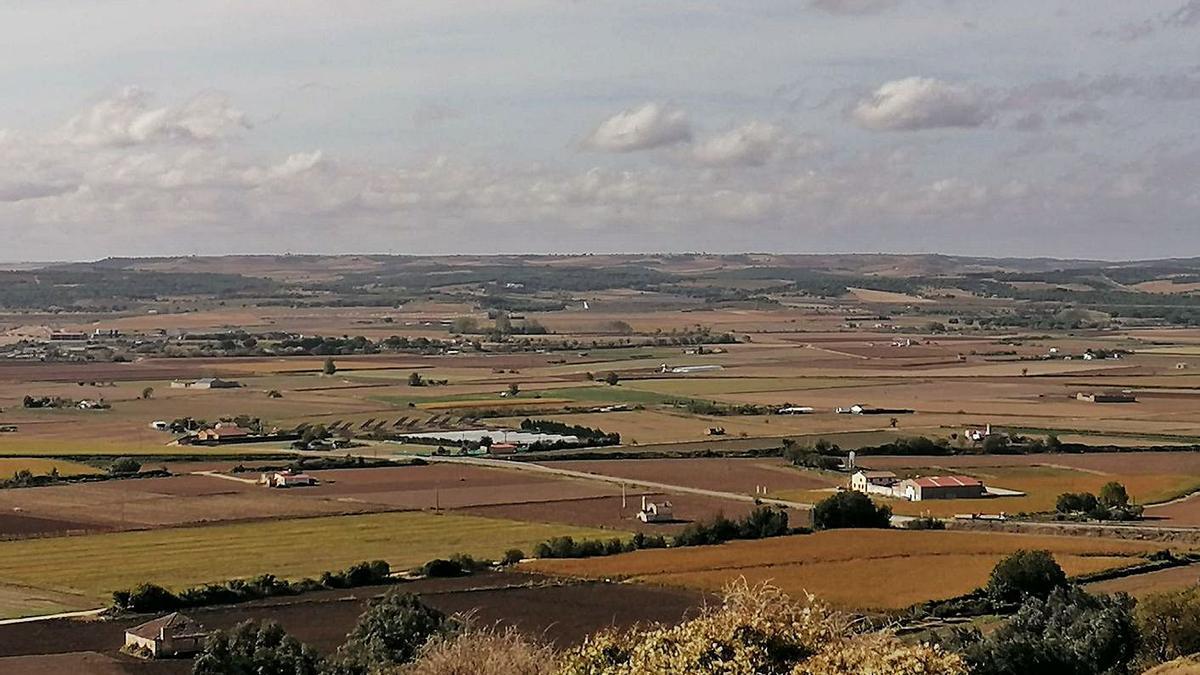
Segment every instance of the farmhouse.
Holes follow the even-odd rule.
[[[870,494],[882,494],[891,496],[893,492],[893,487],[898,481],[897,475],[889,471],[871,471],[861,470],[854,473],[851,477],[851,489],[860,492]]]
[[[672,505],[669,501],[661,502],[654,502],[648,501],[643,495],[641,508],[636,516],[640,521],[645,523],[666,522],[673,520],[673,510]]]
[[[494,443],[487,447],[488,454],[514,454],[517,452],[518,446],[510,443]]]
[[[979,479],[966,476],[936,476],[902,480],[894,489],[896,495],[912,501],[919,501],[935,499],[960,499],[981,498],[985,496],[986,492],[984,485]]]
[[[171,388],[195,389],[212,389],[237,388],[242,386],[239,382],[231,380],[226,380],[215,378],[204,378],[192,381],[187,381],[175,380],[171,382]]]
[[[1106,392],[1079,392],[1076,396],[1077,400],[1093,403],[1135,403],[1137,399],[1136,395],[1131,392],[1108,391]]]
[[[196,433],[195,439],[199,441],[217,441],[228,440],[236,438],[243,438],[251,435],[250,430],[243,428],[232,422],[220,422],[208,429],[203,429]]]
[[[285,488],[301,486],[311,486],[317,484],[318,480],[308,474],[296,472],[285,471],[263,474],[259,482],[273,488]]]
[[[202,626],[193,620],[177,612],[174,612],[128,629],[125,633],[125,651],[137,654],[144,654],[151,658],[173,657],[194,654],[201,650],[208,633]]]

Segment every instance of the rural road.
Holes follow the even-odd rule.
[[[0,620],[0,626],[35,622],[58,619],[71,618],[79,618],[96,616],[106,611],[107,607],[96,609],[66,612],[51,614]]]

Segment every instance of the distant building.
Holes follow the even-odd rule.
[[[192,655],[202,650],[205,639],[210,635],[200,624],[178,612],[174,612],[126,630],[125,635],[125,651],[135,654],[143,654],[150,658],[159,658]]]
[[[176,380],[171,383],[171,388],[195,389],[237,388],[242,386],[240,382],[229,380],[225,380],[218,378],[204,378],[192,381],[184,381]]]
[[[815,409],[811,407],[799,406],[788,406],[776,410],[776,414],[783,415],[811,414],[815,412]]]
[[[868,494],[880,494],[891,496],[893,491],[893,487],[899,480],[895,473],[888,471],[873,471],[861,470],[854,473],[851,477],[851,489],[860,492]]]
[[[966,476],[938,476],[909,479],[902,481],[893,489],[897,496],[913,501],[920,501],[936,499],[962,499],[981,498],[986,495],[986,489],[983,483],[978,479]]]
[[[518,446],[510,443],[494,443],[487,447],[488,454],[514,454],[517,452]]]
[[[53,342],[79,342],[86,341],[88,337],[87,333],[79,332],[56,331],[49,334],[49,340]]]
[[[246,437],[251,435],[251,430],[243,428],[232,422],[220,422],[208,429],[203,429],[196,433],[195,438],[199,441],[219,441]]]
[[[273,488],[284,488],[308,486],[316,485],[318,482],[316,478],[304,473],[286,471],[263,474],[259,482]]]
[[[1135,403],[1137,399],[1136,395],[1131,392],[1079,392],[1076,396],[1077,400],[1093,403]]]
[[[648,501],[643,495],[641,508],[636,517],[641,521],[646,523],[665,522],[672,521],[674,517],[672,504],[668,501],[662,502],[654,502]]]

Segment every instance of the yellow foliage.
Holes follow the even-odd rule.
[[[966,668],[961,658],[926,645],[905,645],[889,634],[853,635],[846,618],[810,597],[806,603],[797,603],[769,584],[750,588],[743,579],[727,588],[722,606],[705,608],[697,618],[672,627],[622,633],[611,631],[600,633],[564,655],[561,675],[639,675],[644,673],[712,675],[966,675]]]

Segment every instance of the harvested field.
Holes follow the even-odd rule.
[[[1200,584],[1200,569],[1195,565],[1189,565],[1089,584],[1084,587],[1091,593],[1114,593],[1123,592],[1138,597],[1154,594],[1179,590]]]
[[[0,542],[0,578],[11,583],[78,594],[83,608],[104,602],[112,591],[147,581],[175,587],[271,572],[285,578],[317,575],[322,571],[343,568],[360,560],[385,559],[398,569],[417,566],[435,557],[464,552],[479,557],[498,557],[508,548],[528,549],[552,536],[567,535],[582,537],[614,536],[608,531],[460,516],[409,512],[291,520]],[[0,613],[13,613],[12,607],[0,609]]]
[[[620,578],[643,582],[713,591],[741,576],[753,583],[770,581],[796,598],[810,592],[836,606],[855,609],[899,609],[928,600],[955,597],[984,584],[996,561],[1018,549],[1049,549],[1068,573],[1074,575],[1133,565],[1143,560],[1142,556],[1161,547],[1150,543],[1082,538],[949,531],[839,530],[753,541],[738,541],[718,546],[640,551],[604,558],[533,561],[522,566],[533,571],[586,578]]]
[[[584,460],[553,462],[553,467],[617,477],[657,482],[704,489],[754,495],[756,486],[766,486],[770,491],[819,489],[835,485],[838,477],[796,468],[780,459],[769,458],[755,459],[725,458],[689,458],[685,459]]]
[[[36,475],[47,475],[55,471],[62,476],[71,476],[85,474],[101,473],[102,469],[77,462],[56,459],[34,458],[0,458],[0,476],[10,476],[21,470],[26,470]]]
[[[744,516],[753,509],[754,504],[689,494],[664,494],[630,490],[627,496],[626,507],[622,509],[620,496],[613,496],[538,503],[521,503],[465,508],[458,512],[473,515],[534,522],[558,523],[627,531],[640,531],[649,534],[674,534],[691,522],[706,520],[722,514],[731,518]],[[675,521],[664,523],[643,523],[636,518],[643,494],[653,501],[671,501]],[[810,516],[806,513],[789,513],[792,525],[803,526],[809,522]]]
[[[540,581],[527,575],[486,573],[455,579],[417,581],[396,586],[399,590],[418,594],[423,601],[447,613],[471,613],[482,624],[512,625],[526,633],[566,646],[576,644],[588,635],[610,626],[627,627],[637,623],[676,623],[706,600],[702,594],[685,590],[589,582],[529,586]],[[266,600],[233,606],[189,610],[187,614],[209,628],[229,628],[244,620],[273,620],[299,639],[327,654],[341,644],[370,599],[384,592],[389,587],[370,587],[349,590],[316,592],[297,597]],[[152,663],[125,659],[116,654],[126,628],[146,620],[147,616],[133,616],[111,621],[56,620],[27,624],[0,626],[0,673],[5,663],[81,664],[77,653],[89,651],[128,665],[130,673],[190,672],[190,661]],[[93,655],[88,662],[103,662]]]
[[[102,531],[112,529],[105,525],[95,522],[65,520],[53,518],[46,518],[28,515],[22,512],[12,511],[0,514],[0,539],[14,539],[35,536],[41,536]]]

